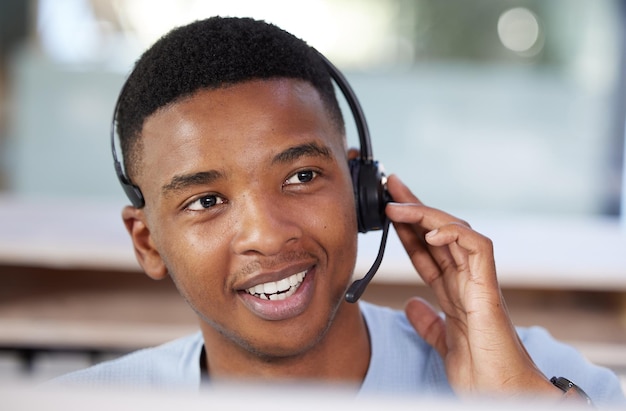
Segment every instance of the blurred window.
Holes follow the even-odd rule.
[[[398,173],[425,202],[447,209],[513,213],[619,215],[622,181],[624,136],[623,71],[623,19],[621,2],[614,0],[446,0],[311,0],[291,1],[269,0],[195,1],[107,0],[39,0],[37,29],[43,54],[60,72],[80,69],[84,73],[114,72],[121,82],[140,52],[173,26],[212,15],[246,15],[271,21],[311,43],[344,70],[361,100],[372,131],[374,152],[389,172]],[[28,88],[29,76],[21,76],[24,108],[29,113],[18,118],[40,118],[48,107],[27,102],[38,100],[32,88]],[[18,139],[43,138],[50,133],[43,121],[40,127],[15,127]],[[102,170],[89,176],[113,175],[108,152],[98,154],[84,153],[90,163],[101,161]],[[85,138],[106,140],[110,112],[83,118],[106,123]],[[111,81],[102,81],[103,104],[90,103],[100,113],[103,106],[112,107]],[[51,101],[72,101],[72,76],[57,78],[69,85],[50,89],[50,94],[64,89],[65,96]],[[99,195],[122,195],[115,184],[102,184]],[[88,190],[83,183],[55,188],[51,178],[52,190]],[[37,190],[35,183],[14,184],[15,190]],[[15,173],[27,173],[33,169],[25,165]],[[89,104],[80,104],[81,113],[90,109]],[[21,62],[27,66],[36,60],[26,58]],[[98,99],[95,85],[90,98]],[[64,144],[62,132],[55,144]],[[80,172],[62,178],[80,178]],[[15,181],[29,182],[24,176]],[[71,124],[57,124],[71,129]]]

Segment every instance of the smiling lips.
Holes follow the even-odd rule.
[[[291,276],[275,282],[269,282],[257,285],[253,287],[246,289],[246,292],[255,297],[266,300],[283,300],[293,295],[302,283],[306,275],[306,271],[302,271]]]

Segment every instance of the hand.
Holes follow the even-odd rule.
[[[426,342],[436,349],[444,361],[449,382],[457,394],[473,394],[503,396],[527,396],[543,392],[556,397],[562,394],[537,368],[523,346],[510,319],[497,280],[492,241],[470,228],[469,224],[443,212],[423,205],[395,175],[388,178],[388,189],[395,202],[387,205],[386,212],[393,223],[400,239],[419,275],[433,291],[438,303],[445,314],[445,320],[425,301],[416,298],[407,302],[406,313],[409,321]]]

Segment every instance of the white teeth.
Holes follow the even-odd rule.
[[[277,288],[279,292],[287,291],[291,286],[290,282],[288,278],[284,279],[283,279],[277,282]]]
[[[278,300],[283,300],[293,295],[302,283],[306,275],[306,270],[276,282],[270,282],[257,285],[246,290],[250,294],[262,299],[275,301]]]
[[[277,283],[275,282],[270,282],[263,284],[264,288],[264,293],[267,294],[273,294],[277,292],[278,290]]]

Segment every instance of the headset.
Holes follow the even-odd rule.
[[[385,214],[385,205],[392,200],[386,188],[386,177],[378,161],[374,160],[368,126],[361,106],[353,90],[344,76],[325,56],[318,52],[321,59],[335,83],[342,93],[353,115],[357,130],[360,146],[360,157],[349,161],[349,165],[353,186],[358,226],[358,232],[363,233],[376,230],[383,230],[381,241],[376,259],[364,277],[353,282],[348,289],[345,296],[346,301],[353,303],[359,299],[367,286],[379,268],[384,254],[390,223]],[[115,132],[117,120],[117,114],[122,97],[126,88],[124,83],[116,103],[110,128],[111,147],[115,171],[122,187],[132,205],[137,208],[144,208],[145,200],[139,187],[133,184],[125,174],[121,163],[118,159],[115,144]]]

